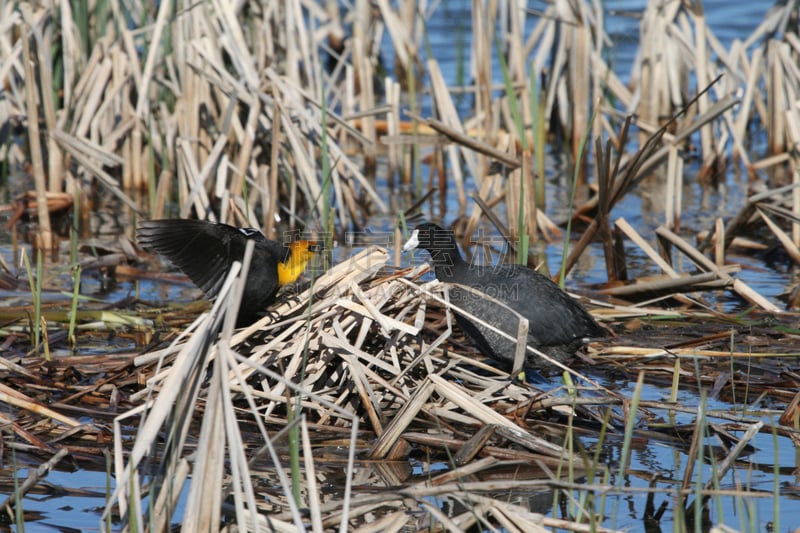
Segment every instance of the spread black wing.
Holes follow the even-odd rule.
[[[175,220],[157,220],[142,222],[138,228],[138,241],[144,247],[166,257],[192,280],[210,299],[217,295],[233,262],[242,260],[248,238],[267,241],[259,232],[246,231],[224,224],[219,224],[196,220],[173,219]],[[271,268],[277,278],[277,258],[265,257],[272,264],[262,265],[266,269]],[[274,243],[279,248],[280,244]]]

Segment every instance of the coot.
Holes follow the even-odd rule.
[[[466,263],[458,250],[453,232],[443,229],[434,223],[423,223],[416,227],[403,250],[408,251],[419,247],[430,252],[436,277],[441,281],[456,284],[449,289],[451,303],[516,338],[520,322],[515,315],[501,305],[458,286],[462,285],[480,291],[501,302],[529,321],[528,344],[560,362],[570,359],[588,338],[605,336],[606,332],[580,304],[564,292],[547,277],[525,266],[504,264],[493,266],[479,266]],[[456,312],[456,318],[459,325],[485,355],[500,361],[513,363],[516,347],[516,343]],[[529,368],[545,368],[554,366],[527,350],[525,366]]]

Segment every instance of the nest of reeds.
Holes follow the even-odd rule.
[[[190,493],[225,487],[232,492],[233,501],[247,502],[255,490],[250,480],[257,470],[274,469],[282,487],[270,487],[270,503],[258,519],[273,525],[299,519],[284,467],[294,445],[301,447],[302,467],[291,474],[298,475],[313,519],[328,521],[349,512],[353,524],[370,520],[363,513],[390,515],[407,505],[398,493],[388,499],[379,486],[370,488],[367,507],[351,491],[356,461],[408,461],[413,449],[423,450],[431,462],[455,463],[475,474],[484,471],[488,475],[497,464],[524,463],[533,490],[545,475],[544,470],[575,461],[558,445],[531,431],[525,424],[538,392],[479,360],[458,356],[445,348],[452,328],[434,336],[425,316],[439,315],[451,322],[435,295],[446,298],[439,282],[419,282],[419,270],[406,277],[382,270],[388,259],[386,251],[372,247],[317,278],[312,288],[285,301],[263,320],[235,334],[217,319],[230,297],[222,295],[211,312],[198,321],[190,338],[161,351],[144,356],[136,363],[153,369],[145,394],[153,394],[128,464],[117,472],[121,512],[138,512],[125,507],[127,482],[148,457],[160,463],[160,469],[150,479],[163,490],[180,491],[171,481],[188,454],[196,454]],[[347,469],[347,484],[327,501],[319,500],[317,470],[328,465]],[[225,455],[238,473],[237,489],[225,482],[233,473],[215,467],[197,468]],[[220,510],[201,505],[186,514],[191,525],[192,517],[218,520]],[[204,499],[199,495],[189,499],[199,505]],[[394,482],[409,483],[407,476]],[[215,330],[223,329],[217,341]]]
[[[130,399],[143,404],[116,421],[119,433],[127,416],[140,417],[138,435],[125,463],[117,461],[117,490],[107,513],[118,512],[127,520],[144,512],[134,497],[144,480],[159,500],[181,493],[189,483],[184,528],[224,522],[223,512],[281,531],[313,524],[325,529],[345,522],[352,527],[423,527],[431,517],[462,528],[472,523],[509,523],[525,531],[548,525],[578,529],[581,525],[548,518],[531,510],[530,498],[563,485],[563,472],[570,472],[569,481],[601,474],[603,465],[589,465],[586,453],[571,447],[569,435],[625,434],[627,398],[584,377],[543,392],[464,348],[454,329],[444,285],[421,277],[428,267],[392,272],[385,268],[389,255],[383,248],[369,248],[323,274],[306,291],[288,297],[261,321],[235,333],[227,310],[236,308],[237,278],[232,274],[212,310],[189,327],[191,334],[164,349],[141,356],[135,363],[147,377],[145,390]],[[695,342],[661,349],[593,345],[581,359],[586,363],[615,372],[653,376],[655,383],[668,374],[679,379],[722,374],[714,359],[725,352],[709,350],[732,325],[723,321],[695,333]],[[689,451],[691,428],[658,426],[657,410],[683,408],[675,403],[642,401],[634,409],[645,425],[636,431]],[[658,311],[640,310],[649,338],[658,328]],[[148,511],[156,524],[166,524],[173,509],[167,504]],[[630,309],[607,307],[596,314],[631,313]],[[621,339],[636,341],[637,328],[631,327]],[[718,390],[739,383],[735,373]],[[232,505],[208,506],[209,497]],[[736,454],[748,452],[746,437]],[[747,425],[738,420],[730,423],[740,430]],[[688,312],[683,320],[687,329],[692,319]],[[449,505],[434,505],[432,496]],[[702,372],[690,370],[700,363]]]

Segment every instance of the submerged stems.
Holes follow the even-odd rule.
[[[639,404],[641,397],[644,381],[644,372],[639,372],[633,393],[627,408],[627,417],[625,421],[625,426],[622,449],[621,449],[616,481],[618,489],[622,490],[628,475],[627,470],[629,466],[630,455],[632,450],[631,445],[637,417]],[[612,514],[612,520],[618,519],[619,499],[615,500],[614,510]]]

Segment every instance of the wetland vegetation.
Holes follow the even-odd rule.
[[[0,178],[3,231],[0,270],[0,480],[4,529],[40,526],[162,531],[174,526],[194,530],[553,531],[794,531],[800,527],[800,337],[796,272],[800,257],[800,6],[795,0],[771,2],[737,39],[719,39],[709,0],[654,1],[624,12],[597,1],[487,2],[322,1],[278,2],[68,2],[41,4],[0,0]],[[399,253],[406,232],[424,216],[453,227],[469,260],[524,262],[565,285],[614,336],[591,344],[567,367],[534,384],[480,356],[454,324],[446,286],[432,278],[429,266]],[[325,242],[327,253],[258,322],[236,329],[240,277],[235,267],[213,303],[136,244],[135,227],[140,220],[181,217],[259,228],[272,240],[299,233]],[[81,498],[94,498],[90,513],[63,512]],[[53,480],[72,472],[94,475],[91,482]],[[46,505],[64,494],[73,504]]]

